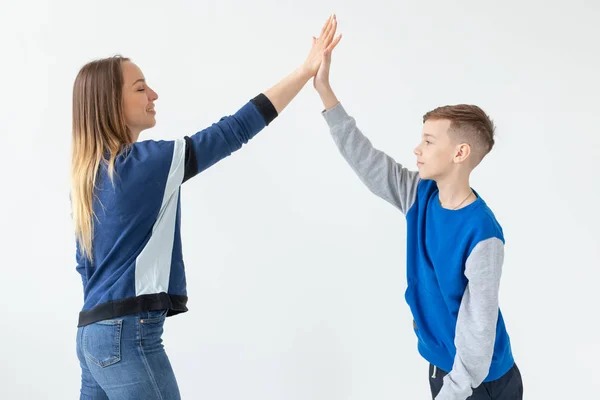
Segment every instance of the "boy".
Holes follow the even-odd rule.
[[[359,177],[372,192],[395,206],[407,216],[407,288],[405,297],[414,318],[413,327],[418,340],[418,351],[430,364],[430,387],[434,400],[492,399],[497,400],[522,399],[523,388],[520,372],[513,359],[510,342],[498,304],[498,295],[504,252],[503,230],[484,201],[469,185],[470,173],[493,147],[494,126],[488,116],[477,106],[463,105],[441,107],[424,114],[422,139],[414,151],[417,158],[418,171],[411,171],[396,162],[389,156],[373,147],[338,101],[329,83],[330,53],[326,53],[313,83],[325,107],[323,115],[329,126],[333,138],[341,153]]]

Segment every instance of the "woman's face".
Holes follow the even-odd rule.
[[[158,99],[158,95],[148,86],[142,73],[138,66],[128,60],[122,64],[123,76],[123,106],[125,121],[131,133],[133,142],[137,141],[140,134],[143,130],[153,127],[156,123],[155,114],[156,116],[154,101]]]

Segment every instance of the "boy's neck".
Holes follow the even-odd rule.
[[[470,186],[468,176],[463,178],[453,177],[437,180],[436,182],[439,192],[439,200],[442,207],[451,210],[463,208],[476,200],[476,196]]]

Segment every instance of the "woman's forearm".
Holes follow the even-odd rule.
[[[301,90],[312,76],[312,73],[302,65],[295,70],[272,87],[264,92],[265,96],[269,99],[279,114],[283,111],[286,107]]]

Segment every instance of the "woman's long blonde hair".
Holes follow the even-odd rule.
[[[90,62],[81,68],[74,82],[73,95],[71,186],[72,215],[77,239],[81,253],[91,261],[93,260],[92,245],[94,230],[94,220],[93,201],[97,175],[101,162],[107,166],[110,179],[113,179],[115,158],[124,147],[132,142],[125,122],[122,103],[123,82],[122,63],[130,60],[119,55]]]

